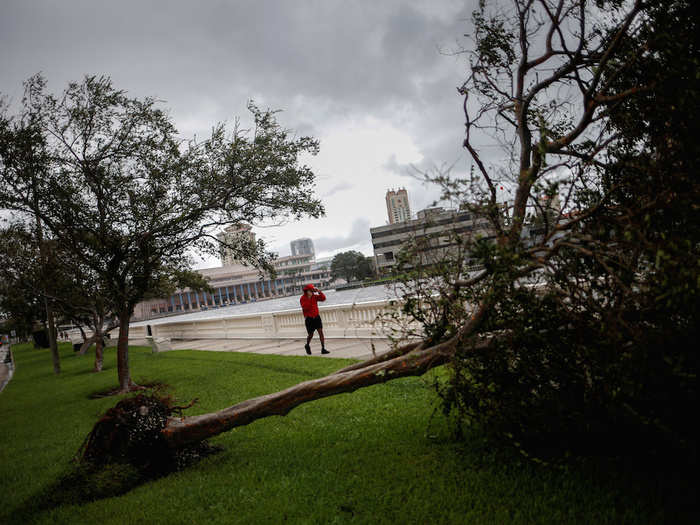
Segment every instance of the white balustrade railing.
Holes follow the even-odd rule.
[[[274,312],[234,315],[229,317],[195,320],[177,321],[177,317],[166,318],[151,323],[151,336],[160,338],[181,339],[269,339],[302,338],[306,336],[304,317],[299,309]],[[342,305],[324,306],[319,308],[323,323],[325,336],[331,338],[359,338],[388,337],[391,331],[383,320],[383,315],[396,308],[394,302],[385,300]],[[148,335],[147,321],[130,325],[129,339],[145,339]],[[117,337],[116,329],[111,336]]]

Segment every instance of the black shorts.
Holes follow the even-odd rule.
[[[308,335],[309,334],[313,334],[314,331],[318,329],[322,329],[323,327],[322,321],[320,316],[315,317],[306,317],[305,322]]]

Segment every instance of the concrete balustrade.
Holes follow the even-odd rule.
[[[155,338],[184,339],[283,339],[302,338],[306,335],[304,317],[299,309],[274,312],[237,315],[207,319],[182,321],[178,322],[177,317],[165,318],[150,322],[131,323],[129,334],[130,340],[144,340],[149,336],[147,326],[151,326],[151,336]],[[329,338],[352,338],[363,339],[376,337],[381,338],[390,336],[390,329],[382,320],[382,315],[397,307],[394,302],[386,300],[330,306],[320,306],[319,310],[323,321],[325,336]],[[116,332],[112,337],[117,338]]]

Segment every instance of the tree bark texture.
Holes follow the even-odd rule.
[[[81,355],[82,356],[86,354],[89,349],[97,340],[97,337],[94,333],[92,336],[88,337],[84,334],[83,335],[84,341],[79,351],[79,355]]]
[[[121,312],[119,318],[120,322],[118,343],[117,348],[117,362],[119,386],[120,391],[125,392],[129,391],[132,384],[130,376],[128,346],[129,322],[131,314],[127,309]]]
[[[49,301],[45,297],[45,305],[48,322],[48,336],[53,365],[54,374],[60,374],[61,369],[60,366],[60,359],[58,351],[56,328],[53,309]]]

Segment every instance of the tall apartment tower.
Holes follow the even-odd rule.
[[[291,251],[292,256],[301,255],[315,255],[315,252],[313,242],[310,238],[302,238],[291,241],[290,245]]]
[[[228,244],[234,244],[245,242],[255,244],[255,235],[250,225],[243,223],[229,226],[217,235],[218,239]],[[220,249],[220,255],[222,262],[222,266],[234,266],[239,264],[232,249],[222,246]]]
[[[411,214],[406,190],[402,188],[395,191],[393,190],[388,190],[386,194],[386,201],[389,223],[393,224],[410,220]]]

